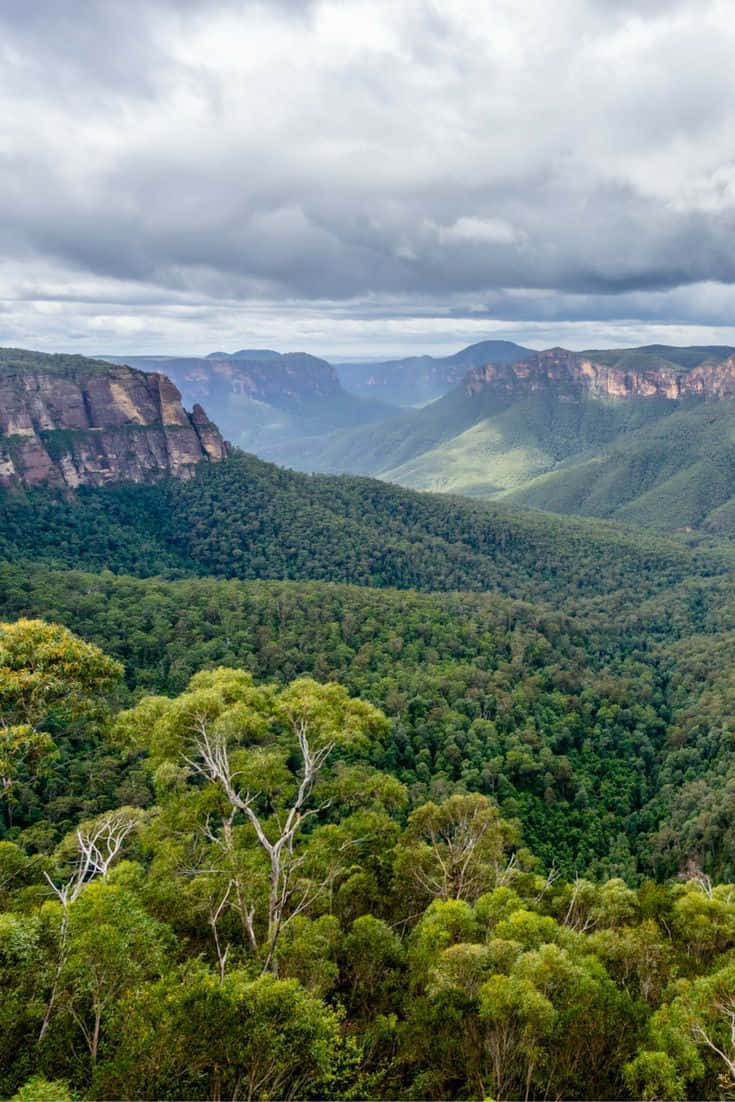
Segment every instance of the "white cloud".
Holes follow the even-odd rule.
[[[524,239],[526,235],[504,219],[485,218],[469,216],[461,216],[452,225],[447,227],[443,226],[437,227],[438,238],[441,243],[462,242],[471,242],[479,244],[511,244]]]

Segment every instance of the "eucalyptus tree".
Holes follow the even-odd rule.
[[[105,655],[99,648],[80,639],[64,627],[39,620],[21,619],[12,623],[0,622],[0,799],[4,802],[9,825],[13,824],[13,808],[17,801],[16,792],[21,785],[32,785],[35,779],[47,769],[58,755],[56,739],[64,737],[74,726],[83,726],[98,718],[104,710],[106,694],[122,679],[122,666]]]
[[[227,915],[234,914],[241,925],[241,942],[259,958],[263,971],[278,971],[278,941],[285,927],[298,916],[327,909],[337,880],[349,872],[352,857],[366,841],[345,828],[349,819],[372,830],[381,828],[356,814],[361,806],[394,806],[405,799],[401,785],[371,767],[368,760],[387,730],[387,719],[369,703],[351,698],[343,687],[302,678],[282,688],[256,684],[245,671],[222,669],[197,674],[179,698],[147,698],[119,718],[115,734],[147,748],[162,811],[150,837],[161,851],[171,842],[178,850],[179,875],[191,881],[212,883],[205,908],[221,975],[225,975],[228,948],[217,928]],[[180,842],[184,825],[189,840]]]

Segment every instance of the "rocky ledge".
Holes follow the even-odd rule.
[[[183,408],[179,391],[166,376],[74,356],[54,356],[21,350],[0,349],[0,486],[75,488],[82,485],[99,486],[114,482],[148,482],[169,476],[189,478],[198,463],[220,461],[227,453],[227,444],[199,404],[189,413]]]
[[[735,398],[735,359],[732,355],[720,360],[707,360],[686,371],[674,364],[648,364],[641,362],[631,367],[628,357],[621,353],[618,363],[601,362],[593,353],[569,351],[561,348],[552,348],[509,365],[491,364],[471,370],[464,378],[463,384],[468,394],[477,393],[489,386],[520,395],[528,394],[552,387],[569,396],[618,399],[659,398],[678,401],[690,398]]]

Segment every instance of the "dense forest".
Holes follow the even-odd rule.
[[[239,454],[187,481],[80,491],[68,501],[40,491],[0,498],[0,976],[0,1096],[24,1098],[695,1098],[729,1096],[735,1088],[735,836],[734,557],[730,544],[696,538],[668,539],[613,525],[413,493],[368,480],[299,476]]]
[[[729,725],[734,716],[728,693],[730,666],[722,657],[734,636],[715,627],[713,610],[700,609],[701,618],[714,621],[711,631],[681,638],[676,635],[668,596],[660,599],[661,642],[647,636],[633,623],[605,630],[595,615],[587,626],[582,618],[492,594],[423,594],[314,583],[139,579],[9,566],[0,568],[0,597],[6,616],[44,615],[75,630],[123,663],[126,683],[116,691],[121,703],[147,692],[176,694],[198,670],[223,665],[246,669],[257,677],[283,682],[303,674],[338,683],[382,709],[392,723],[376,764],[405,783],[413,803],[459,791],[478,791],[495,799],[505,814],[522,822],[524,837],[548,867],[599,875],[673,875],[692,858],[717,875],[735,876],[730,823],[722,792],[735,776]],[[97,789],[82,775],[76,804],[67,768],[42,791],[29,791],[24,814],[29,838],[71,826],[69,815],[104,809],[120,797]],[[104,741],[98,748],[104,782],[125,785]],[[680,598],[682,618],[699,597],[686,588]]]
[[[534,510],[409,491],[368,478],[300,475],[237,452],[225,462],[200,466],[191,481],[172,479],[153,485],[115,485],[99,489],[81,487],[76,498],[65,501],[44,489],[0,497],[0,559],[33,559],[54,566],[175,577],[186,575],[330,581],[377,587],[428,590],[498,590],[516,598],[557,604],[573,596],[592,598],[628,589],[631,602],[694,576],[707,578],[728,573],[735,564],[735,551],[729,543],[697,538],[690,548],[681,541],[598,520],[553,517]]]

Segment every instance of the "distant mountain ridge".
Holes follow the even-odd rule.
[[[500,340],[487,340],[469,346],[451,355],[440,357],[423,355],[372,363],[335,363],[336,370],[345,387],[354,393],[364,397],[375,397],[398,405],[415,406],[432,401],[446,393],[459,383],[469,369],[489,363],[511,363],[532,354],[532,350],[508,341]]]
[[[361,398],[348,392],[342,387],[335,368],[324,359],[305,353],[280,353],[269,350],[241,350],[232,354],[213,353],[206,357],[162,357],[156,356],[108,357],[115,363],[125,362],[147,371],[162,371],[175,381],[187,403],[203,402],[228,439],[246,449],[270,456],[281,442],[304,436],[308,437],[387,418],[399,411],[377,400]]]
[[[277,458],[282,462],[308,470],[374,475],[413,488],[489,497],[511,494],[536,507],[553,508],[557,500],[566,512],[575,512],[580,488],[565,490],[566,470],[577,459],[598,463],[585,469],[587,481],[603,476],[599,461],[615,446],[615,462],[623,464],[617,444],[635,438],[652,464],[651,454],[662,467],[666,461],[666,419],[677,411],[686,419],[704,402],[721,403],[720,422],[730,424],[730,401],[735,399],[735,349],[728,346],[677,348],[656,345],[643,348],[578,352],[555,348],[529,354],[513,363],[485,364],[471,368],[452,391],[425,407],[381,423],[334,434],[319,440],[295,442]],[[583,495],[586,511],[609,516],[608,505],[590,490]],[[693,432],[704,434],[705,419],[691,421]],[[655,442],[645,449],[646,433],[656,424]],[[675,514],[666,509],[662,526],[671,527],[666,518]],[[703,435],[699,449],[706,449]]]
[[[115,362],[123,362],[144,370],[161,369],[182,387],[182,393],[204,397],[216,394],[223,381],[233,395],[241,394],[262,401],[270,402],[280,400],[296,405],[308,403],[317,397],[325,398],[341,391],[339,379],[333,366],[321,358],[305,353],[279,353],[266,350],[249,352],[244,351],[232,354],[214,353],[206,357],[158,356],[108,357]]]
[[[29,488],[40,485],[73,490],[82,485],[99,486],[114,482],[146,482],[169,476],[188,478],[201,461],[220,461],[228,452],[222,437],[199,404],[190,415],[182,406],[180,393],[166,376],[76,356],[51,355],[14,349],[0,349],[0,486]]]
[[[206,359],[210,360],[219,361],[228,359],[258,361],[278,360],[282,354],[276,351],[268,349],[242,349],[233,353],[217,352],[208,354]]]
[[[735,533],[735,348],[729,346],[673,347],[658,345],[624,349],[572,351],[558,347],[533,352],[507,342],[481,342],[441,361],[428,356],[393,362],[397,377],[392,393],[397,394],[414,369],[422,386],[428,369],[436,382],[438,367],[458,371],[458,363],[470,361],[456,387],[422,407],[410,409],[375,405],[366,419],[358,397],[345,393],[334,366],[316,357],[253,349],[201,359],[154,361],[160,371],[165,363],[193,400],[215,401],[216,414],[241,445],[267,459],[299,470],[372,475],[411,488],[486,498],[508,497],[536,508],[629,520],[669,531],[701,527],[724,534]],[[508,359],[472,363],[500,343]],[[244,416],[250,428],[236,436]],[[391,363],[382,365],[386,383]]]

